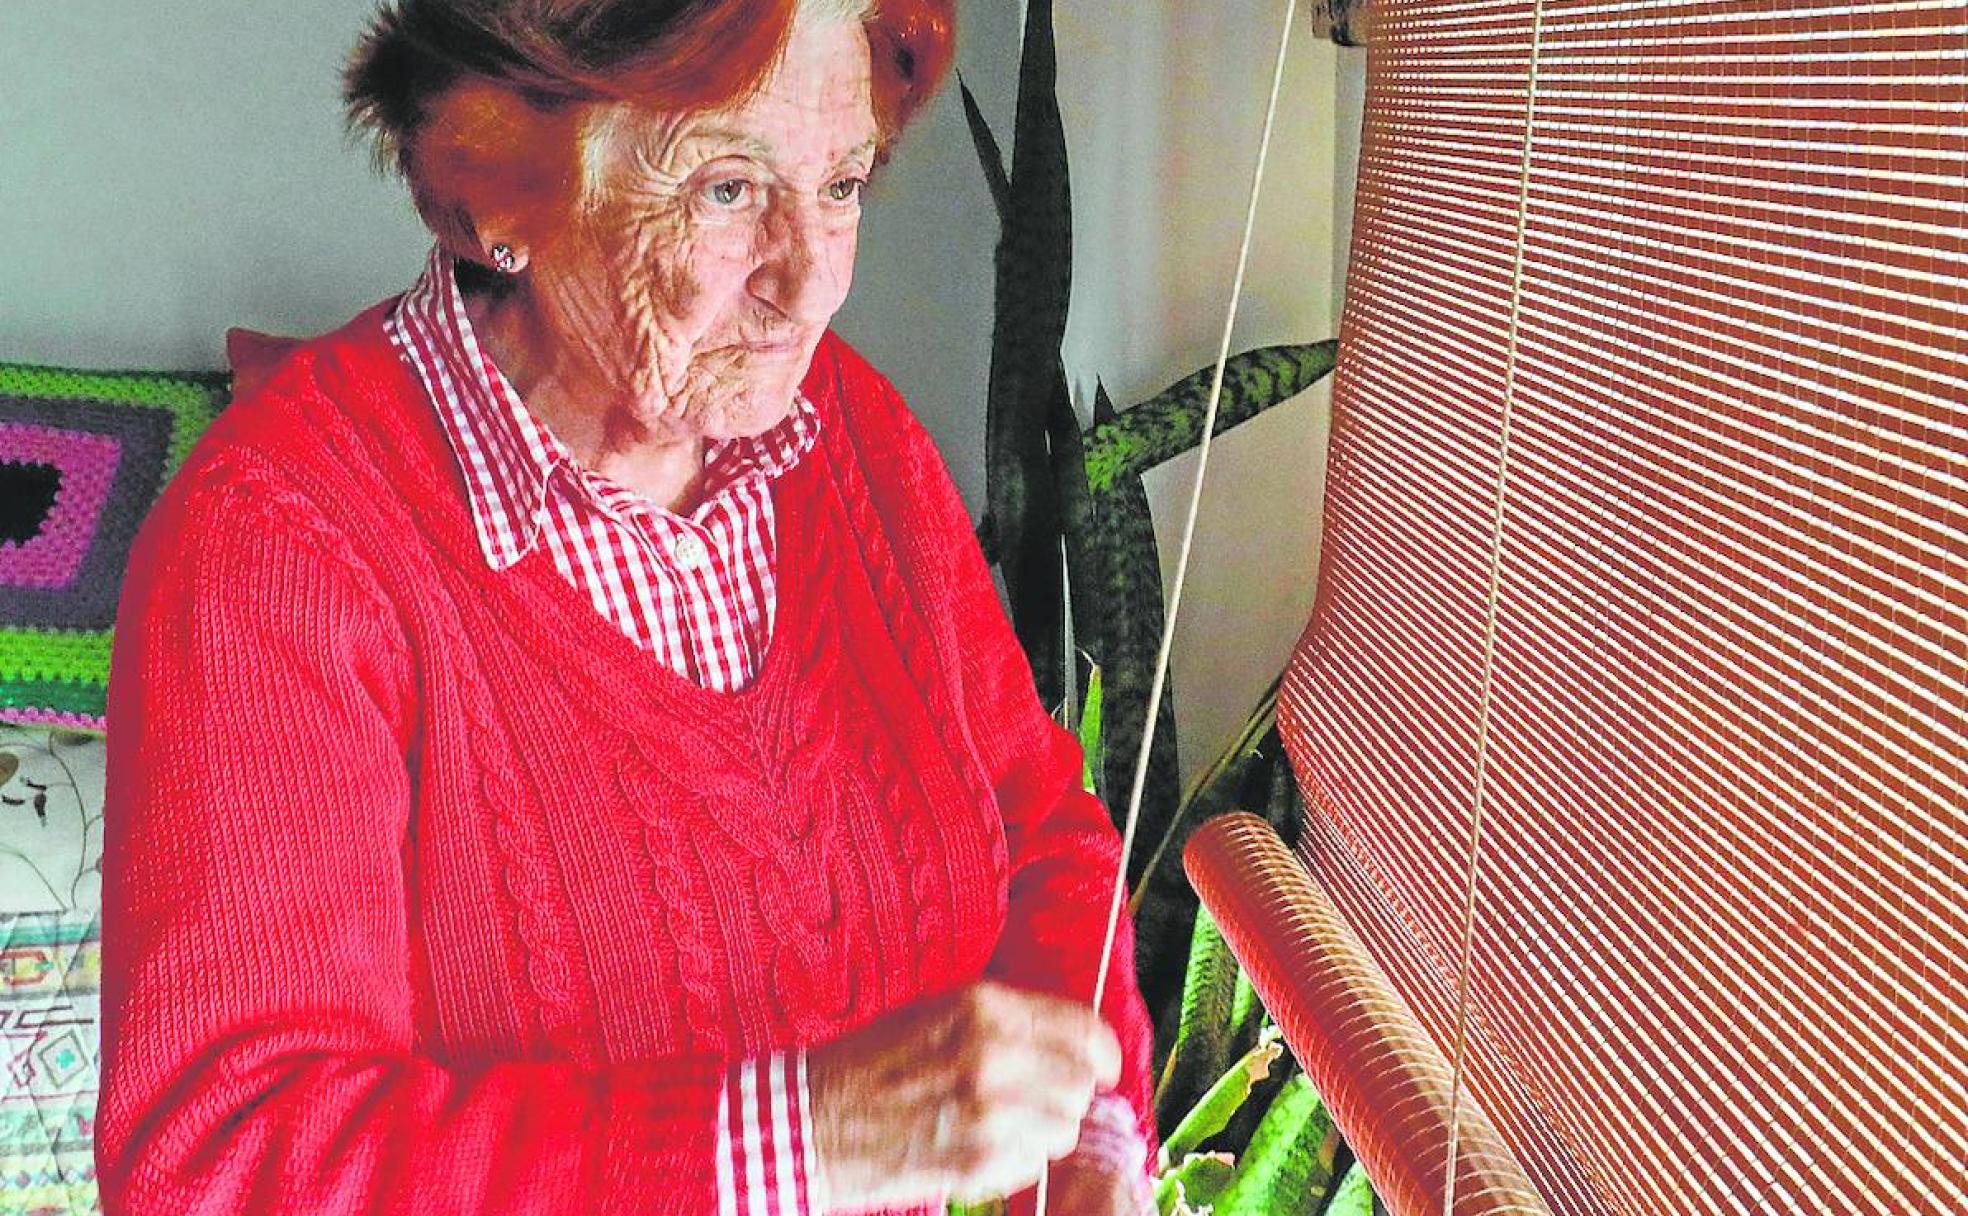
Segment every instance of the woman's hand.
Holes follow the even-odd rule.
[[[1068,1156],[1078,1141],[1080,1124],[1097,1089],[1117,1082],[1121,1061],[1117,1039],[1091,1009],[1068,1000],[982,983],[893,1012],[850,1036],[808,1050],[809,1091],[819,1163],[833,1210],[845,1211],[1004,1196],[1033,1184],[1048,1161]]]

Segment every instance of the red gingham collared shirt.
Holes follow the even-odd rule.
[[[389,323],[390,336],[424,380],[461,463],[482,550],[493,569],[505,569],[543,541],[564,579],[587,592],[598,611],[641,648],[655,651],[666,666],[707,689],[732,692],[750,683],[768,647],[776,604],[773,480],[797,464],[818,439],[818,413],[802,396],[781,424],[761,436],[709,442],[705,451],[704,497],[689,515],[675,514],[574,460],[566,446],[532,414],[480,345],[464,307],[451,259],[434,249],[425,273],[401,301]]]
[[[389,337],[425,385],[460,462],[481,547],[491,568],[503,571],[543,541],[562,576],[589,595],[598,611],[640,647],[657,652],[668,667],[699,684],[722,692],[742,688],[753,678],[770,641],[776,603],[774,510],[770,482],[797,464],[817,440],[819,419],[811,403],[799,396],[786,420],[762,436],[710,442],[705,453],[705,494],[697,509],[681,517],[579,464],[556,436],[532,414],[477,341],[449,257],[434,249],[424,273],[387,320]],[[720,1216],[802,1216],[826,1210],[812,1144],[805,1053],[792,1051],[741,1061],[728,1070],[718,1116]]]

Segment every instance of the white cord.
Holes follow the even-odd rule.
[[[1457,1188],[1461,1106],[1464,1089],[1471,970],[1480,855],[1483,833],[1500,598],[1502,548],[1516,384],[1532,146],[1544,1],[1536,0],[1523,149],[1521,158],[1516,238],[1512,275],[1505,382],[1500,425],[1497,482],[1489,559],[1486,615],[1468,853],[1455,992],[1454,1032],[1442,1216],[1452,1216]]]

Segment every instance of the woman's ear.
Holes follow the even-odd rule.
[[[416,207],[448,253],[509,274],[523,270],[535,248],[571,219],[580,194],[579,106],[542,108],[510,89],[479,81],[465,81],[435,100],[410,149],[407,170]]]

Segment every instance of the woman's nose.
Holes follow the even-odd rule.
[[[836,240],[812,209],[795,203],[778,203],[768,213],[762,245],[751,281],[752,293],[791,319],[803,323],[825,323],[839,307],[842,294],[832,243]]]

